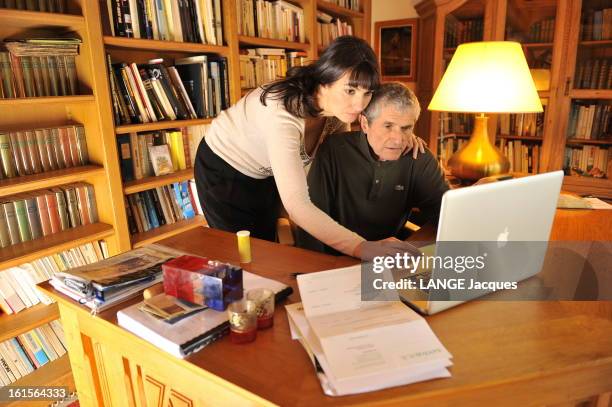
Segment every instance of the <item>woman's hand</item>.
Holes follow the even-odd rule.
[[[421,154],[425,153],[426,142],[422,139],[413,134],[411,134],[408,139],[408,143],[403,155],[408,154],[412,149],[412,155],[414,159],[418,159],[417,158],[419,150]]]
[[[364,241],[356,247],[353,253],[353,257],[359,258],[364,261],[369,261],[374,259],[374,257],[386,256],[393,257],[398,253],[402,255],[406,253],[411,256],[417,256],[421,255],[421,251],[410,243],[392,237],[377,241]]]

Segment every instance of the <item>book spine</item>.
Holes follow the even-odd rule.
[[[59,215],[61,230],[65,230],[71,227],[70,221],[72,220],[69,214],[69,207],[67,201],[67,196],[61,188],[53,188],[52,191],[55,195],[57,203],[57,210]],[[77,214],[74,225],[78,226],[79,218]],[[77,197],[71,196],[75,199]]]
[[[42,235],[45,236],[52,234],[51,219],[50,220],[49,210],[47,206],[46,194],[41,194],[36,197],[36,202],[40,219]]]
[[[49,157],[47,153],[45,133],[44,129],[34,129],[35,140],[38,158],[40,160],[42,171],[46,172],[52,170],[51,164],[49,160]]]
[[[93,185],[89,184],[83,184],[86,191],[86,196],[87,208],[89,212],[90,216],[91,222],[94,223],[98,222],[99,220],[95,196],[95,191]]]
[[[66,130],[68,141],[68,147],[70,154],[70,159],[73,165],[73,166],[77,166],[81,165],[80,160],[78,148],[78,142],[77,137],[76,130],[74,126],[68,126]]]
[[[81,165],[85,165],[89,163],[89,158],[85,133],[85,129],[83,125],[75,125],[76,137],[76,145],[77,151],[78,161]]]
[[[30,161],[30,166],[32,173],[36,174],[42,172],[42,167],[38,150],[36,136],[34,132],[30,130],[23,132],[24,134],[27,147],[27,151],[28,157]]]
[[[79,207],[77,193],[74,186],[65,186],[61,187],[65,194],[66,198],[66,206],[67,206],[70,223],[70,227],[76,227],[81,225],[82,223],[81,217],[79,211]]]
[[[13,154],[11,150],[10,135],[8,132],[4,132],[0,131],[0,160],[2,164],[2,173],[4,177],[11,178],[15,177],[17,175],[16,170],[14,163]]]
[[[10,201],[2,203],[3,214],[7,224],[11,245],[21,242],[21,239],[19,230],[19,226],[13,202]]]
[[[15,211],[15,216],[16,216],[19,229],[19,233],[21,242],[24,242],[32,240],[32,236],[30,230],[28,222],[28,216],[27,207],[25,199],[21,198],[17,198],[13,203]]]
[[[58,127],[59,143],[59,149],[61,152],[62,160],[66,168],[74,167],[74,162],[73,162],[71,153],[70,144],[70,138],[67,127]]]
[[[28,222],[30,229],[30,234],[32,239],[37,239],[43,236],[42,230],[36,199],[35,197],[29,197],[25,200],[26,204],[26,208],[27,212]]]

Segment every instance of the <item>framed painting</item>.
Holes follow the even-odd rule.
[[[417,33],[417,19],[403,19],[399,20],[380,21],[375,23],[375,51],[378,57],[383,81],[391,81],[395,80],[405,82],[412,82],[416,81],[416,77]]]

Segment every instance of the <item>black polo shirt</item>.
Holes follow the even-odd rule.
[[[370,241],[375,241],[394,236],[398,237],[413,207],[419,208],[425,221],[432,221],[437,223],[442,196],[449,188],[438,162],[429,150],[413,159],[412,154],[407,154],[394,161],[378,161],[369,145],[365,134],[361,132],[349,132],[329,136],[320,146],[308,175],[308,181],[310,197],[313,203],[342,225]],[[302,230],[298,230],[296,244],[301,247],[322,251],[334,252]]]

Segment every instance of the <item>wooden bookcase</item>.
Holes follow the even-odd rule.
[[[414,6],[421,17],[419,32],[420,42],[419,46],[417,94],[423,107],[428,105],[456,46],[448,47],[445,43],[449,41],[449,27],[458,22],[469,32],[457,42],[492,40],[517,40],[523,44],[523,48],[531,68],[545,59],[550,79],[549,89],[538,91],[545,107],[545,114],[542,120],[542,136],[521,137],[515,134],[505,134],[497,137],[539,146],[539,173],[562,169],[565,149],[568,143],[580,145],[599,145],[603,147],[612,147],[612,140],[567,140],[567,131],[572,101],[579,99],[596,100],[608,100],[612,98],[612,89],[577,89],[573,82],[577,62],[586,54],[585,49],[595,49],[594,56],[612,57],[612,41],[579,41],[582,8],[598,6],[589,0],[546,0],[536,1],[514,0],[424,0]],[[584,194],[591,194],[606,198],[612,198],[612,180],[610,173],[607,180],[589,177],[569,176],[564,177],[563,189]],[[417,124],[417,134],[427,139],[431,150],[437,152],[440,145],[440,138],[445,136],[441,122],[449,115],[428,111],[424,108]],[[546,27],[548,37],[532,38],[529,34],[530,27],[546,19],[554,19],[554,23]],[[491,115],[489,122],[489,133],[493,138],[498,132],[499,117]],[[481,26],[477,32],[470,31],[471,25],[463,23],[471,20],[480,22]],[[470,130],[452,137],[465,138],[469,136]]]
[[[68,14],[1,9],[0,14],[0,39],[13,37],[41,27],[59,31],[74,31],[81,37],[82,43],[76,62],[80,94],[75,96],[45,97],[14,99],[0,99],[0,126],[3,131],[21,130],[72,123],[81,123],[85,126],[90,165],[28,176],[0,180],[0,199],[16,194],[78,181],[88,182],[94,186],[100,223],[70,229],[50,236],[0,249],[0,270],[89,242],[104,239],[112,256],[130,248],[129,236],[125,225],[127,221],[122,205],[122,188],[117,161],[117,155],[110,114],[107,108],[109,102],[104,70],[104,60],[101,52],[102,36],[94,2],[83,0],[68,0]],[[0,340],[5,340],[28,331],[59,317],[57,305],[39,305],[12,315],[0,314]],[[17,381],[13,385],[66,385],[73,391],[74,387],[68,356],[65,355]],[[47,405],[48,402],[35,402],[31,405]]]

